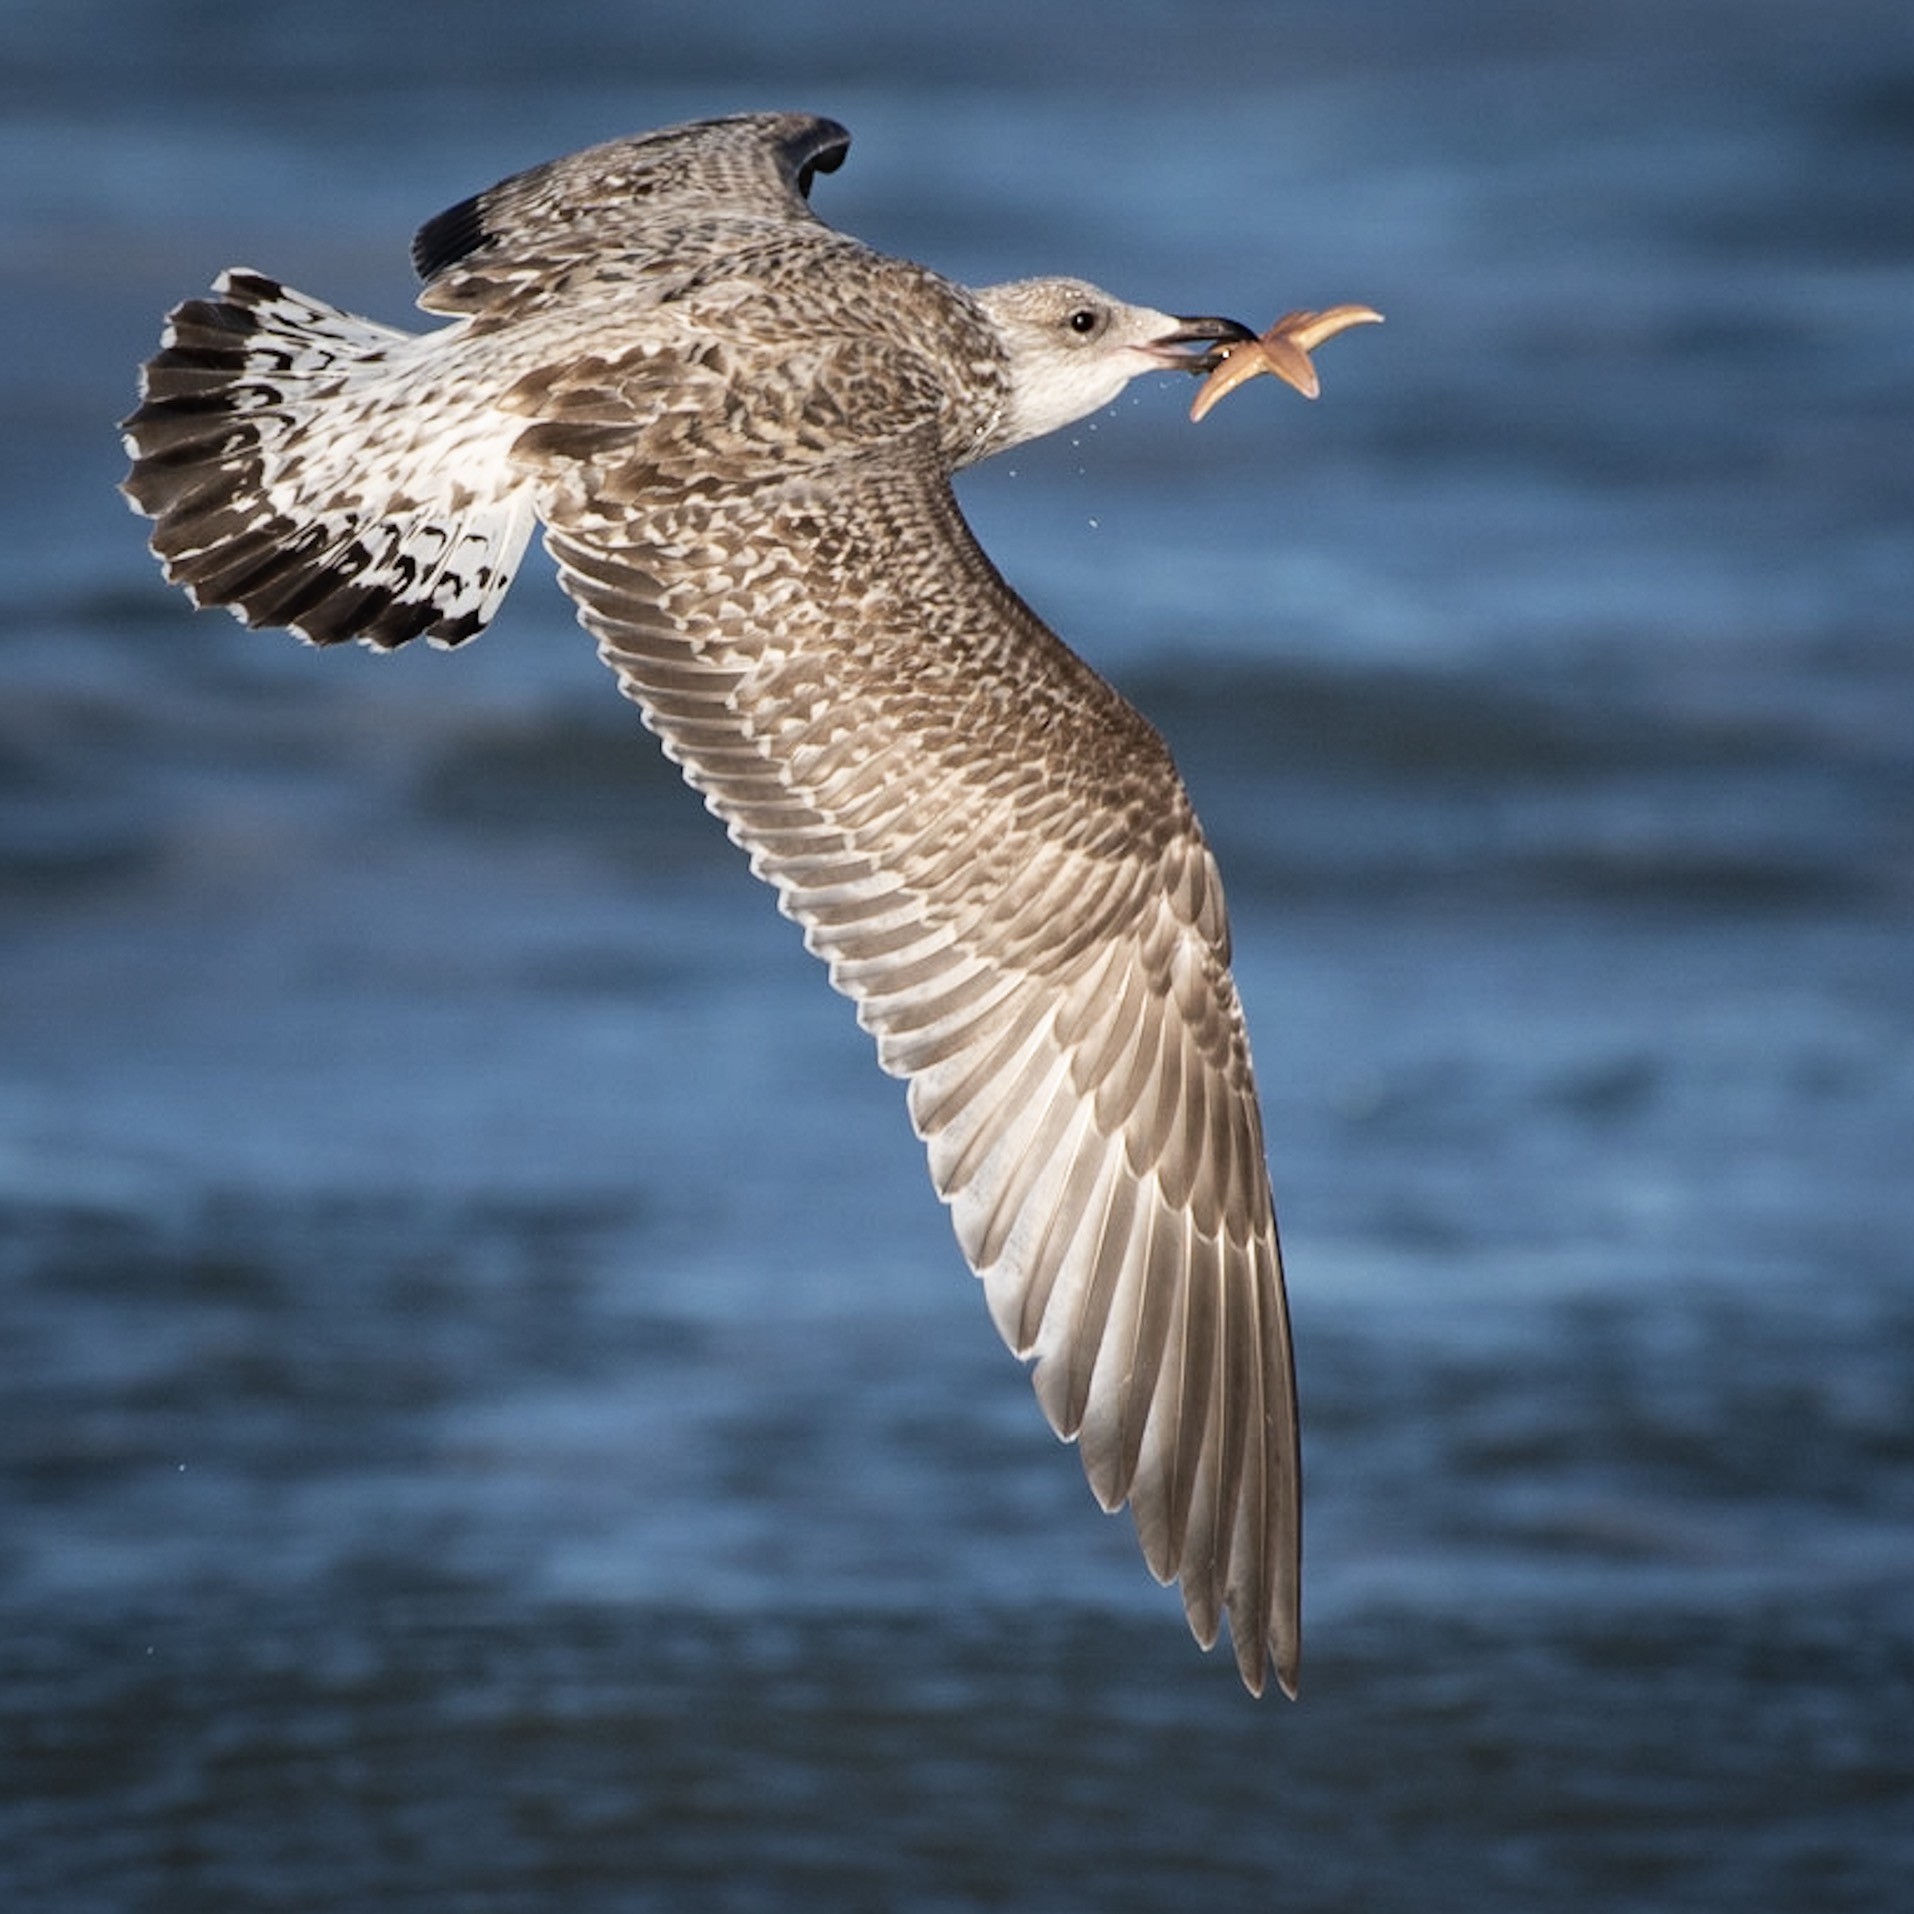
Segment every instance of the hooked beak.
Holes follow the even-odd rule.
[[[1216,316],[1177,317],[1174,329],[1142,348],[1163,367],[1203,374],[1215,370],[1223,361],[1228,347],[1257,339],[1257,333],[1235,320]]]

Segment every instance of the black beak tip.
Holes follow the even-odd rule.
[[[1207,316],[1177,317],[1175,330],[1155,342],[1158,349],[1176,353],[1179,359],[1193,373],[1208,373],[1221,363],[1227,347],[1255,339],[1258,335],[1250,328],[1229,317]]]

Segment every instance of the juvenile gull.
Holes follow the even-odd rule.
[[[126,429],[132,502],[156,521],[152,548],[194,600],[320,643],[467,640],[495,615],[536,521],[603,659],[846,994],[894,1075],[993,1317],[1106,1510],[1128,1502],[1149,1568],[1179,1582],[1194,1635],[1209,1648],[1226,1613],[1242,1680],[1294,1692],[1299,1644],[1300,1466],[1290,1335],[1264,1145],[1217,868],[1157,731],[1035,617],[983,554],[953,500],[953,471],[1094,412],[1146,370],[1212,370],[1248,327],[1129,306],[1080,281],[1044,278],[972,291],[825,227],[807,206],[813,177],[842,163],[850,136],[824,118],[757,114],[610,143],[515,176],[428,222],[412,245],[424,309],[453,323],[420,336],[355,317],[241,269],[173,312]]]

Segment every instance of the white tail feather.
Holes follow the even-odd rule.
[[[160,351],[143,370],[141,406],[123,425],[132,468],[123,490],[156,523],[152,543],[169,576],[201,604],[224,604],[250,625],[284,625],[317,644],[359,637],[387,649],[420,635],[454,645],[490,622],[523,554],[534,520],[530,487],[508,458],[522,423],[473,406],[445,365],[444,340],[461,328],[423,336],[380,325],[300,295],[257,273],[233,269],[215,282],[216,299],[187,301],[170,315]]]

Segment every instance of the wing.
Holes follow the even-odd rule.
[[[1298,1656],[1300,1453],[1288,1323],[1260,1121],[1217,872],[1167,752],[1154,731],[1010,592],[962,521],[927,429],[844,458],[725,484],[689,482],[709,441],[678,434],[682,469],[661,470],[659,445],[550,464],[540,505],[565,585],[628,693],[852,999],[888,1070],[909,1080],[909,1108],[965,1254],[1057,1433],[1078,1443],[1092,1488],[1106,1509],[1129,1501],[1146,1559],[1159,1580],[1179,1579],[1194,1634],[1209,1647],[1226,1610],[1242,1678],[1260,1693],[1270,1659],[1292,1693]]]
[[[736,259],[753,232],[817,224],[806,203],[814,175],[836,170],[849,149],[850,134],[835,121],[802,114],[756,114],[698,122],[593,147],[520,173],[448,209],[422,227],[413,240],[412,261],[425,286],[418,303],[430,312],[495,313],[515,305],[574,297],[581,277],[619,278],[637,299],[653,300],[708,258]]]

